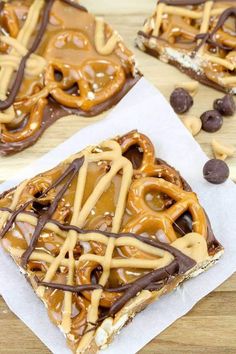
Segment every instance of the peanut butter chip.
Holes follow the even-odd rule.
[[[224,160],[228,157],[232,157],[235,152],[235,148],[231,145],[224,144],[218,140],[216,139],[212,139],[212,144],[211,142],[213,152],[216,159]]]
[[[185,126],[190,132],[193,136],[197,135],[200,131],[202,127],[202,123],[200,119],[200,118],[193,116],[187,115],[189,116],[186,116],[182,117],[182,121]]]

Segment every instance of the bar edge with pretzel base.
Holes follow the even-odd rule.
[[[200,0],[186,0],[181,1],[163,0],[158,0],[155,11],[151,16],[147,18],[141,30],[138,31],[135,43],[140,50],[160,60],[173,66],[193,79],[205,85],[226,93],[236,94],[235,64],[233,58],[226,59],[222,59],[222,65],[235,70],[229,76],[222,76],[222,80],[213,80],[206,76],[205,69],[204,69],[207,63],[220,63],[221,59],[220,57],[203,52],[204,45],[211,40],[213,44],[217,46],[216,41],[212,39],[213,29],[212,33],[208,31],[205,21],[209,18],[210,9],[214,4],[227,2],[226,0],[210,0],[206,1]],[[181,14],[181,11],[191,13],[195,12],[187,6],[198,6],[200,5],[204,6],[202,12],[205,17],[202,20],[202,30],[191,43],[196,43],[195,48],[191,50],[184,49],[173,46],[166,41],[159,40],[158,33],[162,24],[162,19],[158,18],[164,14],[166,9],[170,6],[170,14],[174,13],[175,7]],[[223,9],[220,17],[219,12],[220,9],[216,9],[215,12],[218,10],[217,16],[219,16],[217,25],[219,26],[223,24],[223,17],[228,12],[233,11],[232,15],[236,15],[236,8],[232,0],[227,3],[231,3],[232,7],[226,6],[224,12]],[[234,48],[230,50],[235,53],[235,49]],[[149,33],[153,30],[153,34]]]

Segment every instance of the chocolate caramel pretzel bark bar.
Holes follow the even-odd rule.
[[[140,74],[137,70],[133,53],[126,48],[119,34],[100,18],[96,18],[87,11],[78,1],[66,0],[13,0],[9,1],[0,1],[0,143],[0,153],[4,155],[10,154],[20,151],[33,144],[52,123],[64,116],[75,115],[75,119],[79,119],[77,115],[89,117],[97,115],[116,104],[140,78]]]
[[[91,146],[63,162],[58,166],[31,179],[23,182],[17,187],[0,196],[0,234],[1,244],[24,273],[38,296],[45,304],[51,321],[62,330],[66,337],[68,345],[74,353],[95,353],[109,344],[116,333],[132,318],[154,300],[176,288],[181,282],[202,272],[218,260],[224,249],[215,238],[207,216],[196,195],[177,171],[155,155],[154,148],[149,138],[135,130],[123,136],[106,141],[97,146]]]
[[[235,26],[236,6],[235,1],[224,1],[216,0],[212,1],[194,0],[160,0],[157,4],[154,13],[146,20],[142,29],[138,34],[137,43],[139,48],[167,63],[172,64],[188,75],[204,84],[215,88],[219,90],[236,94],[236,76],[235,72],[236,66],[236,47]]]

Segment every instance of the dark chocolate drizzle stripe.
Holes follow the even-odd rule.
[[[208,33],[201,33],[197,35],[196,35],[195,39],[197,40],[199,39],[203,41],[195,48],[195,52],[199,50],[203,44],[207,43],[214,47],[217,47],[223,50],[227,51],[231,51],[233,49],[229,47],[217,42],[211,38],[210,34]]]
[[[217,42],[214,38],[214,36],[217,32],[225,23],[229,17],[233,15],[236,16],[236,7],[229,7],[231,8],[227,8],[220,16],[215,27],[214,28],[211,33],[199,34],[196,37],[196,39],[202,39],[201,43],[195,48],[194,55],[201,47],[203,44],[208,43],[213,46],[218,47],[224,50],[229,51],[233,49],[227,46],[225,46]]]
[[[37,281],[38,286],[42,286],[53,289],[66,291],[68,292],[79,293],[85,291],[95,290],[100,289],[104,289],[104,287],[98,284],[88,284],[76,286],[72,286],[64,284],[51,283],[42,281]]]
[[[63,2],[75,8],[85,12],[88,12],[88,10],[83,6],[78,3],[76,3],[72,0],[60,0]]]
[[[87,284],[75,286],[73,286],[62,284],[47,282],[36,280],[38,285],[53,289],[65,291],[75,293],[80,293],[84,291],[89,291],[99,289],[105,290],[104,291],[113,293],[114,292],[118,293],[123,292],[130,288],[133,284],[131,283],[114,288],[106,288],[101,285],[97,284]],[[159,289],[165,284],[163,283],[158,282],[153,282],[146,287],[145,290],[149,290],[151,291]]]
[[[3,238],[10,229],[12,226],[16,218],[20,213],[24,212],[25,208],[32,203],[32,200],[30,200],[20,207],[15,211],[10,211],[10,209],[6,208],[1,208],[2,211],[7,211],[12,212],[12,214],[11,216],[2,230],[1,229],[0,236],[0,241]]]
[[[14,213],[13,212],[10,208],[5,207],[1,207],[0,210],[1,211],[6,211],[10,213]],[[0,197],[0,199],[1,199],[1,198]]]
[[[23,80],[26,63],[31,54],[36,50],[40,43],[43,35],[47,26],[49,19],[50,11],[52,6],[54,2],[54,0],[47,0],[43,13],[42,18],[41,24],[36,36],[36,37],[31,47],[29,48],[27,53],[21,60],[19,68],[17,72],[15,81],[11,88],[10,93],[6,100],[2,101],[0,101],[0,110],[4,110],[8,108],[13,104],[19,90],[22,82]]]
[[[82,158],[75,159],[67,169],[56,182],[51,185],[44,193],[44,195],[61,183],[64,179],[68,177],[68,179],[55,197],[52,203],[49,208],[46,212],[39,216],[38,222],[33,234],[28,249],[24,253],[21,258],[21,264],[24,269],[27,265],[27,263],[36,246],[41,232],[44,228],[49,219],[50,219],[56,210],[59,202],[68,188],[72,181],[75,176],[79,171],[84,162],[84,157],[80,157]]]
[[[1,0],[0,3],[0,15],[2,10],[3,10],[4,4]]]

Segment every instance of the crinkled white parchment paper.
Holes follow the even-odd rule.
[[[52,167],[71,154],[81,150],[89,144],[95,144],[104,139],[136,129],[148,135],[155,144],[157,156],[161,157],[177,168],[198,194],[202,204],[209,214],[215,234],[225,247],[225,254],[218,264],[200,276],[187,282],[176,291],[169,295],[163,297],[140,314],[124,329],[109,348],[103,353],[110,354],[132,354],[139,350],[148,342],[172,323],[191,309],[193,305],[227,279],[236,269],[236,186],[230,181],[218,186],[209,184],[202,178],[202,169],[207,157],[176,116],[167,102],[157,90],[143,78],[110,114],[105,120],[83,129],[52,151],[34,163],[9,181],[0,185],[0,192],[8,189],[23,180]],[[0,249],[0,292],[11,310],[30,327],[33,332],[44,342],[53,353],[64,354],[69,353],[63,335],[50,323],[44,306],[36,296],[31,288],[12,261],[9,256]]]

